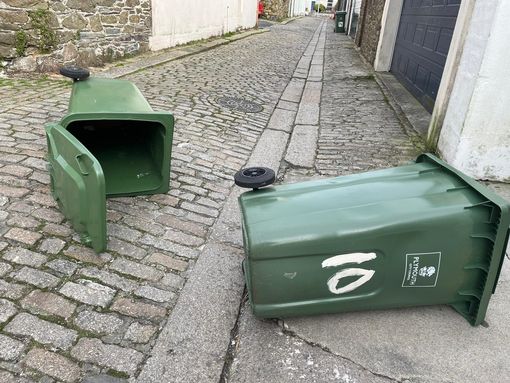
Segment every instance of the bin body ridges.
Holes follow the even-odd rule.
[[[244,266],[249,295],[255,315],[262,317],[282,317],[364,310],[440,304],[450,304],[475,326],[483,321],[490,296],[494,291],[504,256],[510,220],[508,203],[480,184],[430,155],[421,155],[414,164],[342,177],[273,187],[245,193],[239,198],[242,214],[244,244],[246,256]]]

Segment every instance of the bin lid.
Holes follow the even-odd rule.
[[[69,104],[69,114],[82,113],[124,113],[128,111],[131,113],[145,113],[153,111],[150,105],[144,97],[140,90],[130,81],[124,80],[101,78],[89,78],[88,80],[75,82],[73,86]]]
[[[63,213],[75,229],[81,236],[84,243],[93,247],[96,252],[100,252],[106,250],[106,202],[104,174],[98,161],[74,136],[61,126],[57,124],[48,124],[46,130],[48,145],[48,153],[49,167],[53,193]]]
[[[94,78],[90,78],[84,81],[79,81],[74,83],[70,99],[68,114],[61,120],[60,125],[66,129],[72,123],[78,121],[105,120],[119,120],[150,121],[162,123],[168,129],[172,129],[174,121],[173,115],[168,112],[158,111],[154,111],[141,92],[133,83],[125,80]]]

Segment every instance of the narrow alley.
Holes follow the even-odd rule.
[[[253,317],[247,299],[241,263],[243,258],[242,235],[237,197],[245,191],[235,186],[232,175],[247,165],[266,166],[276,170],[278,184],[335,176],[400,165],[415,159],[426,148],[424,138],[402,119],[377,75],[361,58],[350,37],[333,32],[333,21],[325,17],[304,17],[285,24],[273,23],[266,31],[150,67],[121,76],[135,83],[154,109],[172,112],[176,120],[171,160],[171,191],[164,195],[112,198],[107,200],[108,250],[98,255],[83,245],[51,196],[43,125],[64,115],[72,86],[64,79],[0,79],[0,239],[0,382],[84,382],[88,383],[155,382],[409,382],[490,382],[510,375],[510,365],[506,362],[510,333],[504,301],[509,292],[510,270],[507,262],[503,268],[497,292],[489,308],[485,325],[473,328],[449,307],[439,306],[278,320],[260,320]],[[107,77],[123,69],[120,65],[100,74]]]

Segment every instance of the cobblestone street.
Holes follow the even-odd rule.
[[[0,381],[57,381],[115,382],[138,375],[198,256],[233,184],[232,175],[245,164],[269,117],[317,25],[315,20],[307,19],[298,25],[292,25],[130,75],[128,79],[136,82],[155,110],[170,110],[176,118],[171,170],[171,191],[165,196],[108,199],[108,251],[97,256],[79,243],[79,239],[59,211],[49,192],[49,178],[46,168],[46,146],[43,127],[48,121],[58,121],[66,111],[70,89],[69,81],[0,79],[0,217],[1,248],[0,275]],[[243,113],[220,106],[217,101],[221,96],[239,97],[260,104],[264,110],[259,113]]]
[[[0,312],[0,383],[59,382],[109,383],[240,382],[411,382],[492,381],[490,372],[464,371],[449,359],[455,353],[452,344],[469,351],[468,340],[485,345],[482,358],[508,340],[509,329],[498,334],[498,327],[472,329],[444,307],[362,314],[279,320],[258,320],[253,317],[246,294],[241,263],[243,256],[242,235],[237,197],[245,191],[234,186],[233,174],[247,165],[267,166],[277,171],[277,184],[342,175],[404,164],[425,150],[423,140],[396,112],[377,76],[360,57],[350,38],[333,32],[333,22],[323,17],[305,17],[286,24],[271,23],[267,31],[126,75],[125,79],[135,82],[154,109],[172,112],[176,119],[172,152],[170,192],[160,195],[107,199],[108,250],[98,255],[80,243],[80,238],[58,209],[50,193],[44,124],[60,120],[67,109],[71,87],[69,81],[49,79],[0,79]],[[404,342],[415,334],[407,323],[422,317],[436,326],[423,330],[422,339],[432,339],[421,353]],[[495,305],[487,320],[491,325],[503,322],[503,311]],[[487,371],[508,371],[503,356],[492,361]],[[384,338],[393,326],[404,334],[404,341]],[[435,344],[440,344],[433,367],[427,362]],[[507,289],[509,270],[505,265],[501,279]],[[121,64],[100,75],[107,76],[123,70]],[[248,112],[236,109],[240,101],[254,109]],[[451,332],[433,332],[444,325]],[[450,341],[450,333],[465,342]]]

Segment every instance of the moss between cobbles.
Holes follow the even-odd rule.
[[[102,334],[98,334],[85,330],[74,325],[70,325],[72,326],[66,326],[66,328],[71,329],[76,331],[78,335],[77,339],[84,338],[96,338]],[[73,315],[69,320],[69,324],[74,323],[74,319],[76,319],[77,315]],[[73,319],[72,321],[70,320]]]
[[[81,328],[74,324],[75,319],[77,318],[80,311],[76,310],[67,320],[63,318],[54,315],[41,313],[35,314],[29,310],[26,311],[48,322],[56,324],[66,328],[66,329],[73,330],[77,333],[77,340],[81,338],[97,338],[102,335]],[[121,318],[126,322],[126,317],[120,315]],[[91,307],[90,305],[82,304],[82,306]],[[68,297],[63,296],[56,294],[66,299],[68,299]],[[62,352],[66,355],[69,355],[68,352]],[[39,343],[33,341],[33,343],[38,345]],[[41,345],[45,348],[50,346]],[[102,311],[98,311],[96,312],[103,313]],[[55,293],[55,290],[50,292]]]
[[[358,76],[354,77],[354,81],[358,81],[371,80],[375,80],[375,78],[374,74],[367,74],[369,75],[362,76]]]
[[[28,79],[10,78],[0,78],[0,87],[12,87],[16,86],[17,87],[22,86],[33,87],[37,86],[38,87],[42,85],[52,85],[56,84],[63,88],[72,86],[72,82],[66,80],[58,79],[52,79],[47,76],[49,75],[42,75],[41,77],[35,78],[32,80]]]
[[[128,281],[135,282],[140,284],[148,281],[145,279],[123,274],[118,274],[117,272],[113,272],[113,270],[104,270],[96,265],[97,264],[93,264],[97,269],[109,272],[119,276],[128,280]],[[68,280],[73,282],[77,278],[85,278],[88,280],[95,282],[99,284],[106,285],[118,290],[121,291],[119,288],[102,280],[95,277],[92,277],[84,275],[78,275],[74,278]],[[113,262],[113,258],[109,263]],[[132,292],[128,294],[132,295]],[[90,264],[85,264],[88,265]]]
[[[45,321],[53,323],[64,327],[69,328],[69,325],[67,321],[63,318],[56,316],[52,314],[45,314],[41,312],[42,313],[36,314],[32,313],[32,315],[36,315],[38,317],[43,317]]]
[[[16,84],[14,80],[10,79],[4,79],[0,78],[0,87],[7,86],[14,86]]]
[[[117,378],[126,379],[127,379],[131,376],[130,375],[124,372],[117,371],[113,369],[108,369],[107,372],[107,374]]]

